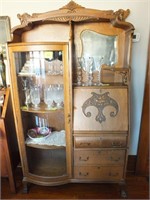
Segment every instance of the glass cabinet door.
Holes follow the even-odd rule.
[[[20,116],[18,119],[18,135],[20,146],[22,153],[22,159],[26,169],[29,173],[40,176],[53,177],[67,176],[67,150],[66,128],[65,117],[68,113],[66,99],[66,94],[69,90],[69,87],[65,81],[64,74],[68,74],[67,57],[67,44],[61,45],[30,45],[14,46],[10,48],[13,58],[13,64],[12,62],[13,69],[11,74],[13,83],[13,90],[16,90],[14,101],[16,111]]]

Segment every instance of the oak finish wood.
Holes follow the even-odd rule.
[[[82,87],[78,87],[74,89],[74,131],[80,131],[78,130],[87,131],[97,130],[102,131],[127,131],[128,129],[128,92],[126,87],[120,88],[116,88],[116,90],[114,86],[111,91],[111,87],[107,87],[106,89],[102,87],[86,87],[88,88]],[[91,117],[86,117],[84,116],[81,108],[85,101],[92,96],[92,92],[94,92],[98,94],[103,94],[109,92],[109,96],[114,99],[115,99],[119,106],[119,108],[122,108],[118,114],[112,119],[113,118],[109,115],[113,110],[115,113],[115,108],[110,106],[107,107],[104,112],[107,117],[105,123],[98,123],[95,119],[95,118],[97,114],[94,106],[92,107],[87,108],[87,112],[91,112]],[[122,123],[118,123],[119,120]],[[82,121],[82,123],[79,122]]]
[[[11,67],[11,77],[13,97],[13,104],[19,144],[23,173],[24,191],[27,192],[27,183],[31,183],[48,186],[53,185],[63,184],[71,182],[103,182],[112,183],[117,182],[121,184],[125,182],[125,178],[129,143],[130,129],[130,79],[132,34],[134,29],[133,25],[125,21],[130,12],[129,9],[114,11],[110,10],[106,11],[85,8],[77,4],[73,1],[72,1],[58,10],[39,14],[37,13],[30,15],[26,13],[22,15],[18,14],[21,24],[12,29],[13,36],[13,40],[9,45],[9,51]],[[59,117],[59,112],[55,113],[56,120],[52,123],[57,131],[63,127],[66,131],[66,149],[56,149],[58,154],[63,154],[56,160],[54,154],[50,158],[48,148],[38,148],[25,145],[24,139],[29,125],[33,126],[32,113],[32,109],[26,110],[20,108],[19,101],[23,102],[23,98],[17,90],[21,91],[21,85],[20,76],[16,77],[16,67],[14,63],[14,52],[31,51],[58,50],[64,51],[64,78],[58,77],[59,82],[64,82],[65,106],[64,116]],[[77,86],[78,66],[78,57],[82,56],[83,47],[81,40],[81,32],[88,29],[100,34],[111,36],[113,35],[117,36],[117,52],[118,62],[113,67],[103,64],[101,76],[103,85],[99,86],[83,86],[86,82],[86,72],[83,68],[81,71],[82,77],[82,86]],[[84,111],[86,105],[87,99],[91,97],[93,91],[98,97],[97,101],[98,107],[94,103],[89,105],[90,111],[87,117]],[[56,175],[54,170],[48,170],[48,168],[53,161],[55,163]],[[66,169],[60,169],[64,161],[64,151],[66,154]],[[46,76],[45,83],[56,82],[55,76],[50,80]],[[98,74],[97,70],[93,75],[95,85]],[[40,152],[36,154],[42,155],[40,161],[34,152]],[[22,121],[26,122],[27,118],[30,121],[23,126]],[[65,172],[63,176],[55,176],[61,174],[61,170]],[[42,113],[42,108],[38,114],[40,115],[48,113]],[[89,160],[86,164],[80,160]],[[98,111],[101,117],[96,117]],[[55,147],[52,151],[56,151]]]

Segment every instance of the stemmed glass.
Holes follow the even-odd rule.
[[[103,84],[101,82],[101,68],[104,63],[104,57],[103,56],[99,58],[98,64],[96,68],[97,68],[98,72],[98,78],[97,76],[98,81],[98,85],[99,85]]]
[[[27,88],[25,91],[25,104],[27,107],[28,108],[30,103],[31,103],[30,91],[31,90]]]
[[[77,84],[80,85],[84,85],[82,86],[87,85],[88,85],[89,77],[89,69],[87,63],[87,61],[85,57],[78,57],[78,61],[79,65],[78,69],[77,80],[78,81]],[[85,79],[83,84],[82,79],[83,78],[82,75],[82,68],[85,72]]]
[[[48,75],[52,75],[53,73],[53,62],[51,61],[49,62],[48,71]]]
[[[64,96],[63,91],[63,85],[62,84],[58,84],[56,88],[56,98],[57,108],[61,108],[63,104],[63,100]]]
[[[87,60],[87,64],[88,78],[88,85],[92,85],[93,77],[92,78],[94,64],[94,58],[93,57],[89,57]]]
[[[31,95],[31,101],[34,106],[35,109],[39,109],[38,105],[40,102],[40,88],[37,86],[35,86],[31,88],[30,97]]]
[[[82,69],[84,69],[84,66],[83,66],[85,62],[84,61],[83,57],[78,57],[77,68],[77,85],[82,85]]]
[[[44,101],[46,105],[47,103],[47,108],[45,109],[50,110],[52,108],[53,98],[53,94],[52,96],[53,92],[53,89],[51,85],[50,86],[46,86],[44,89]]]
[[[79,63],[78,67],[77,82],[78,80],[77,84],[80,85],[82,84],[82,85],[92,85],[93,77],[94,60],[94,58],[92,57],[84,58],[86,57],[78,57],[78,63]],[[85,72],[85,83],[83,84],[82,81],[82,68]]]

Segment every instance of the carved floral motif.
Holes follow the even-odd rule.
[[[21,15],[19,13],[17,16],[21,23],[21,24],[28,25],[28,20],[33,17],[27,13],[25,13]]]
[[[60,9],[60,10],[65,9],[70,10],[67,12],[71,11],[69,12],[74,12],[75,10],[76,9],[81,8],[85,8],[71,0],[69,3],[61,8]]]
[[[119,10],[115,12],[112,10],[103,10],[89,9],[82,6],[78,4],[71,0],[68,4],[59,9],[54,11],[50,11],[45,13],[33,13],[32,16],[27,13],[17,15],[21,23],[21,25],[27,26],[29,23],[33,23],[37,21],[52,21],[63,22],[76,21],[74,22],[89,20],[93,19],[91,20],[99,21],[102,19],[108,21],[110,18],[110,22],[116,19],[120,21],[125,21],[130,12],[128,8],[127,10],[119,9]]]
[[[113,117],[115,117],[117,114],[119,110],[119,108],[118,104],[114,99],[109,96],[109,92],[105,92],[104,94],[98,94],[94,92],[92,92],[92,97],[91,97],[84,102],[82,106],[82,110],[84,115],[87,117],[91,117],[91,112],[86,112],[87,107],[93,106],[97,108],[98,109],[98,113],[95,119],[97,121],[100,123],[103,123],[101,122],[106,121],[106,118],[104,114],[103,113],[104,108],[108,106],[111,106],[115,108],[115,111],[110,112],[110,116]]]
[[[128,72],[124,71],[122,71],[123,72],[120,72],[121,77],[122,75],[122,81],[124,84],[128,84]]]
[[[128,16],[130,14],[130,10],[128,9],[126,10],[120,9],[114,13],[117,18],[121,21],[125,21],[125,20]]]

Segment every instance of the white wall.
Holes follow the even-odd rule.
[[[130,9],[131,13],[126,21],[128,21],[135,26],[135,30],[141,34],[141,40],[137,43],[133,43],[132,60],[132,88],[131,93],[132,91],[131,112],[131,140],[129,152],[130,155],[136,155],[137,151],[139,135],[142,107],[144,89],[145,81],[145,76],[147,61],[147,55],[148,45],[150,18],[149,14],[150,10],[150,1],[148,0],[90,0],[75,0],[75,2],[85,7],[103,10],[117,10],[121,8],[124,9]],[[56,0],[58,1],[50,0],[0,0],[0,15],[8,15],[11,19],[11,23],[12,27],[21,24],[17,17],[18,12],[20,14],[26,13],[25,12],[29,14],[46,12],[51,10],[55,10],[67,4],[70,0]]]

